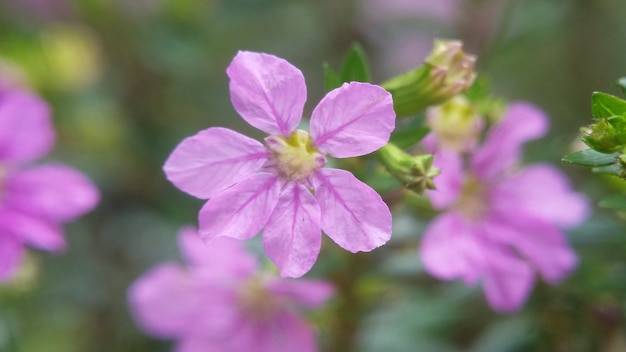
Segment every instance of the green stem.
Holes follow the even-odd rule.
[[[343,270],[339,271],[331,278],[336,288],[336,295],[341,300],[336,310],[337,320],[331,337],[328,352],[356,352],[356,335],[359,330],[362,319],[365,314],[365,309],[366,302],[364,302],[358,291],[358,282],[362,273],[366,271],[367,261],[367,253],[344,253],[347,261],[343,266]]]

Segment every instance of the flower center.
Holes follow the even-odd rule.
[[[0,200],[1,202],[3,197],[5,185],[5,181],[9,173],[9,170],[4,166],[0,164]]]
[[[241,286],[239,291],[238,302],[241,308],[248,318],[258,321],[264,321],[272,318],[278,307],[277,302],[270,292],[266,289],[262,278],[256,277],[246,282]]]
[[[282,178],[291,181],[302,181],[309,177],[317,169],[322,168],[326,163],[326,157],[314,147],[310,136],[306,131],[300,130],[296,130],[289,137],[275,136],[270,136],[265,139],[265,146],[270,152],[269,162],[266,166],[272,171]]]
[[[455,208],[461,212],[468,220],[476,220],[483,217],[488,207],[487,191],[484,185],[477,179],[475,177],[469,176],[463,185],[460,196],[455,204]]]

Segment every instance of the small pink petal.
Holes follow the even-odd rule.
[[[241,241],[230,238],[224,237],[217,238],[209,243],[202,239],[196,229],[189,227],[185,227],[178,233],[178,242],[181,252],[190,266],[195,268],[202,267],[207,269],[206,272],[215,274],[217,276],[224,276],[232,278],[242,278],[251,276],[257,268],[257,263],[254,257],[248,252],[244,248]]]
[[[589,212],[589,203],[587,198],[581,194],[573,192],[569,183],[564,174],[554,167],[546,164],[538,164],[524,168],[518,173],[498,183],[493,192],[493,201],[498,203],[498,209],[504,209],[513,214],[522,212],[544,220],[561,227],[568,228],[580,224],[587,216]]]
[[[232,104],[241,117],[251,125],[269,134],[289,135],[296,127],[300,121],[307,95],[305,81],[301,71],[283,59],[269,54],[241,51],[236,55],[227,69],[227,74],[230,79],[230,91]]]
[[[548,118],[543,111],[533,105],[526,103],[513,103],[507,109],[501,121],[489,133],[484,143],[474,154],[471,161],[472,168],[477,175],[486,180],[491,179],[519,160],[522,149],[522,144],[534,139],[540,138],[547,132],[549,123]]]
[[[6,234],[2,234],[0,241],[0,283],[10,280],[14,275],[22,261],[24,253],[24,249],[22,243],[18,240]]]
[[[474,282],[482,273],[485,261],[485,253],[483,247],[483,243],[476,238],[476,228],[454,212],[447,212],[437,217],[426,227],[419,249],[419,255],[427,271],[432,275],[440,279],[449,280],[462,278],[468,283]]]
[[[322,230],[341,247],[352,252],[369,251],[386,243],[391,238],[391,214],[387,205],[382,199],[378,193],[355,177],[349,172],[337,169],[325,168],[317,171],[316,178],[319,184],[316,190],[315,197],[320,205]]]
[[[57,164],[47,164],[24,169],[12,174],[6,181],[4,192],[4,202],[14,208],[30,214],[37,215],[62,222],[73,220],[94,208],[99,200],[99,191],[91,181],[82,173],[65,165]]]
[[[161,337],[179,337],[184,335],[198,314],[198,310],[202,307],[202,293],[196,289],[194,281],[188,272],[176,264],[168,263],[159,266],[149,271],[132,284],[128,292],[128,297],[132,313],[138,325],[151,334]]]
[[[378,86],[359,82],[344,83],[341,87],[330,92],[324,97],[313,111],[310,124],[311,134],[314,145],[322,151],[336,157],[341,158],[358,156],[370,153],[385,145],[389,140],[391,131],[395,128],[395,113],[393,109],[393,103],[390,93]]]
[[[267,159],[267,152],[263,145],[257,141],[226,128],[215,127],[200,131],[195,135],[187,138],[180,143],[165,162],[164,169],[167,179],[184,192],[202,199],[208,199],[259,170]]]
[[[279,267],[282,277],[299,277],[308,272],[316,261],[321,245],[320,208],[312,194],[301,184],[294,183],[286,186],[281,195],[277,206],[265,227],[263,234],[263,246],[266,253],[273,262]]]
[[[488,256],[491,267],[486,271],[483,281],[485,295],[489,304],[494,310],[504,313],[512,313],[519,310],[525,302],[534,284],[534,275],[532,270],[528,264],[512,255],[496,250],[491,250]]]
[[[258,233],[266,224],[278,202],[280,194],[281,184],[275,175],[267,173],[259,173],[245,179],[209,200],[199,212],[199,230],[202,237],[206,239],[212,239],[223,236],[239,239],[249,239]]]
[[[334,288],[329,282],[313,280],[277,280],[279,279],[268,282],[267,289],[277,297],[289,300],[291,303],[309,308],[318,308],[330,298],[334,292]]]
[[[55,134],[52,124],[50,108],[40,97],[25,91],[15,90],[13,91],[4,91],[0,96],[0,161],[11,163],[21,163],[39,158],[48,153],[54,144]]]
[[[62,232],[61,228],[58,224],[43,217],[22,212],[8,208],[4,208],[0,210],[0,232],[11,235],[23,242],[36,248],[53,252],[63,251],[66,246],[66,242]]]

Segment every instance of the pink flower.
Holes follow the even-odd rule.
[[[63,250],[66,244],[62,233],[61,224],[75,219],[95,206],[99,198],[99,193],[93,184],[80,172],[63,164],[53,163],[27,167],[26,164],[47,154],[54,144],[55,134],[52,126],[49,108],[43,100],[31,93],[24,90],[0,88],[0,282],[9,279],[22,259],[25,245],[48,251],[57,252]]]
[[[434,179],[437,190],[428,193],[435,208],[445,210],[426,229],[420,250],[420,254],[427,271],[436,277],[445,280],[462,279],[469,284],[481,281],[487,300],[493,309],[503,312],[514,312],[523,305],[533,286],[536,271],[550,284],[558,283],[574,269],[577,263],[577,256],[569,246],[562,230],[581,224],[588,214],[588,203],[585,197],[572,191],[566,177],[554,167],[544,164],[536,164],[520,169],[513,168],[520,158],[522,144],[545,134],[548,127],[547,117],[537,108],[525,103],[515,103],[509,107],[500,123],[493,127],[483,143],[466,161],[458,154],[443,150],[436,152],[435,163],[441,170],[441,175]]]
[[[207,246],[200,238],[195,230],[187,228],[179,232],[179,246],[186,262],[186,267],[173,263],[165,263],[154,268],[134,283],[129,290],[129,299],[134,317],[140,326],[147,332],[155,336],[174,339],[178,341],[174,350],[178,352],[240,352],[247,351],[270,352],[293,351],[313,352],[317,350],[313,329],[296,313],[300,307],[316,308],[332,295],[332,287],[325,282],[310,280],[289,280],[257,274],[257,266],[253,257],[242,248],[241,242],[228,238],[219,238]]]
[[[391,213],[378,194],[347,171],[324,167],[328,155],[339,158],[353,157],[371,153],[387,143],[395,122],[391,95],[379,86],[356,82],[348,83],[328,93],[311,113],[310,133],[296,128],[300,121],[306,98],[306,87],[302,73],[285,60],[268,54],[239,52],[227,69],[233,106],[246,122],[270,135],[263,144],[231,130],[217,127],[207,129],[182,141],[171,154],[164,167],[167,178],[180,189],[196,197],[209,200],[199,213],[200,234],[208,239],[224,236],[247,240],[263,230],[263,246],[270,259],[280,268],[282,276],[298,277],[310,270],[320,251],[322,230],[340,246],[352,252],[369,251],[386,243],[391,235]]]

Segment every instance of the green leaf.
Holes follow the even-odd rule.
[[[359,44],[356,43],[352,45],[343,62],[339,76],[342,82],[349,82],[353,81],[364,82],[371,82],[371,77],[369,67],[364,51]]]
[[[599,202],[599,206],[606,208],[617,210],[626,210],[626,196],[621,194],[614,194],[616,195],[611,195],[604,198]]]
[[[582,166],[595,167],[599,167],[609,165],[616,163],[619,153],[607,154],[598,152],[592,149],[588,149],[581,151],[575,152],[567,155],[562,158],[562,161],[572,164]]]
[[[623,177],[623,171],[620,165],[616,163],[614,164],[613,164],[597,167],[592,168],[592,172],[596,173],[600,173],[614,175],[614,176]]]
[[[419,126],[413,128],[405,129],[392,133],[390,140],[390,142],[395,144],[399,147],[404,149],[408,148],[421,141],[431,130],[427,127],[423,126]]]
[[[618,87],[622,90],[622,95],[623,93],[626,97],[626,77],[621,77],[617,82]]]
[[[425,117],[422,115],[414,119],[412,119],[410,123],[400,126],[396,126],[395,131],[391,135],[390,142],[402,149],[406,149],[414,145],[419,142],[430,132],[429,128],[425,126]]]
[[[626,101],[612,95],[600,92],[593,92],[592,95],[592,113],[594,118],[598,119],[612,117],[610,116],[622,115],[626,113]]]
[[[332,69],[328,63],[324,63],[323,67],[324,73],[324,84],[326,92],[328,92],[332,90],[341,86],[342,82],[340,76]]]

